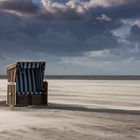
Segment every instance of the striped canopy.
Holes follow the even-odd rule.
[[[14,72],[11,73],[13,76],[8,76],[11,77],[15,77],[15,78],[16,84],[16,92],[19,93],[37,92],[41,92],[43,84],[44,75],[45,67],[45,62],[17,62],[17,64],[15,66],[16,70],[15,68],[15,76],[13,75],[14,73]],[[8,69],[9,71],[11,70],[9,69]]]

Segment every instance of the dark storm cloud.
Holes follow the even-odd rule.
[[[29,20],[25,22],[24,19],[22,19],[14,15],[9,14],[5,13],[2,13],[0,20],[3,21],[0,25],[1,29],[0,31],[0,35],[1,51],[6,51],[10,53],[14,53],[17,49],[18,50],[20,54],[20,50],[24,51],[43,52],[51,53],[57,55],[79,55],[86,51],[95,50],[99,50],[107,48],[105,47],[112,48],[112,44],[114,48],[116,42],[111,33],[106,31],[104,24],[102,23],[99,23],[95,25],[88,22],[80,23],[82,22],[60,23],[59,21],[55,21],[55,23],[50,22],[46,23],[45,21],[39,22],[38,20],[34,19]],[[101,38],[100,34],[102,34]],[[6,24],[3,23],[6,22]],[[100,26],[96,26],[99,25],[100,24]]]
[[[118,1],[114,0],[111,1],[107,0],[96,2],[90,1],[81,1],[77,2],[76,0],[64,1],[60,3],[57,1],[52,2],[47,0],[43,0],[41,4],[36,4],[30,0],[5,0],[0,2],[0,46],[1,52],[6,53],[20,55],[24,52],[41,53],[45,53],[59,55],[57,56],[64,55],[74,56],[81,55],[87,51],[102,50],[106,49],[117,48],[120,44],[115,36],[111,32],[111,30],[116,29],[122,26],[123,24],[120,19],[136,18],[139,17],[138,12],[140,9],[140,2],[137,0],[122,0]]]
[[[95,1],[89,0],[83,0],[85,1],[79,0],[40,0],[40,4],[34,3],[33,1],[35,0],[1,0],[0,3],[0,9],[3,10],[11,11],[10,10],[21,13],[31,13],[35,15],[33,16],[39,16],[45,19],[50,19],[50,20],[54,19],[73,20],[77,20],[92,19],[102,15],[102,14],[106,14],[112,18],[119,18],[117,19],[124,18],[128,18],[135,17],[139,16],[140,2],[139,0],[118,0],[120,1],[112,0]]]
[[[131,18],[135,18],[139,17],[140,5],[140,1],[138,1],[136,2],[131,4],[125,5],[121,5],[117,6],[113,7],[115,6],[105,8],[100,6],[101,7],[96,7],[92,9],[91,9],[90,13],[96,16],[99,16],[103,13],[107,15],[114,20],[117,20]]]
[[[114,52],[112,52],[114,55],[122,57],[123,59],[127,59],[131,61],[132,60],[138,60],[139,62],[140,58],[140,23],[139,25],[140,21],[138,19],[137,23],[134,23],[131,27],[129,34],[126,35],[122,37],[123,36],[118,37],[119,41],[120,39],[120,44],[119,49],[111,50]]]
[[[136,24],[135,24],[131,27],[130,36],[129,34],[129,39],[133,40],[134,41],[138,41],[140,44],[140,26]]]
[[[130,34],[128,35],[127,39],[130,43],[130,50],[132,50],[132,53],[133,57],[136,57],[134,58],[140,60],[140,20],[139,22],[139,26],[138,24],[134,24],[131,28]]]
[[[3,0],[1,1],[0,2],[0,10],[11,10],[17,12],[26,13],[30,14],[31,13],[36,13],[38,10],[38,6],[31,1],[33,0]]]

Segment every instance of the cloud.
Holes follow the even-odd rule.
[[[82,14],[86,12],[87,10],[97,7],[104,7],[102,8],[114,7],[120,5],[125,5],[130,4],[136,2],[136,0],[116,0],[118,1],[114,0],[93,0],[95,1],[91,0],[87,0],[83,1],[79,0],[70,0],[66,2],[62,3],[55,1],[55,2],[51,0],[42,0],[42,4],[46,11],[52,13],[57,13],[55,12],[60,11],[65,12],[71,10],[75,10],[77,13]]]
[[[102,50],[98,51],[91,51],[85,54],[88,55],[89,58],[93,58],[104,57],[108,56],[110,52],[109,50]]]
[[[140,42],[140,27],[139,23],[134,25],[131,27],[131,29],[129,37],[130,39],[136,41]]]
[[[70,20],[77,20],[81,19],[82,20],[86,20],[96,18],[103,15],[108,15],[110,19],[113,18],[113,19],[117,18],[121,18],[138,16],[138,9],[140,9],[140,1],[138,0],[101,0],[103,1],[97,0],[84,0],[86,1],[80,0],[68,0],[64,2],[49,0],[42,0],[42,3],[40,13],[41,18],[42,16],[48,18],[53,19],[53,18],[57,19]]]
[[[106,15],[104,14],[100,15],[102,16],[95,18],[98,20],[102,22],[107,21],[111,21],[112,19]]]
[[[46,50],[46,52],[50,53],[54,53],[55,55],[68,56],[76,56],[81,55],[85,52],[90,51],[94,51],[106,49],[115,48],[118,46],[118,43],[115,37],[110,33],[105,31],[106,32],[102,32],[102,35],[101,35],[94,33],[94,29],[92,32],[92,36],[90,33],[88,35],[88,30],[84,32],[82,32],[88,36],[84,36],[80,37],[81,36],[80,33],[76,35],[77,34],[73,31],[67,30],[62,32],[58,31],[55,31],[55,29],[50,29],[52,28],[48,29],[47,29],[45,33],[41,34],[40,34],[38,38],[42,47],[42,49]],[[77,33],[79,30],[80,29],[77,29]],[[82,27],[83,29],[83,25],[81,25]],[[85,28],[84,30],[86,30]],[[41,50],[41,47],[40,48]]]
[[[103,64],[107,62],[114,62],[124,60],[134,61],[135,59],[139,59],[140,49],[140,42],[139,44],[140,36],[140,25],[139,19],[140,1],[138,0],[94,0],[43,0],[39,2],[39,0],[0,0],[0,49],[1,55],[0,59],[3,61],[7,61],[2,58],[5,58],[16,60],[16,58],[27,59],[40,59],[40,58],[44,59],[48,58],[52,62],[55,64],[62,58],[66,61],[71,60],[71,64],[74,60],[77,64],[78,62],[85,63],[91,63],[94,59],[98,64],[99,60]],[[127,32],[125,32],[126,28],[125,27],[126,23],[124,21],[130,22],[132,24],[127,25]]]
[[[140,1],[138,0],[101,0],[103,1],[97,0],[70,0],[37,0],[41,2],[38,2],[34,0],[7,0],[1,0],[0,3],[0,10],[3,11],[9,12],[21,16],[31,16],[38,17],[49,20],[55,19],[72,20],[84,20],[95,19],[101,17],[109,20],[113,18],[124,18],[130,16],[135,17],[133,16],[138,16],[138,12],[137,12],[140,7]]]
[[[0,51],[6,51],[6,53],[15,53],[15,50],[19,50],[19,54],[23,51],[28,51],[36,53],[42,53],[46,52],[47,54],[51,54],[60,56],[61,55],[65,56],[67,55],[72,56],[81,55],[85,52],[87,51],[98,50],[109,48],[113,48],[117,46],[117,41],[115,37],[109,32],[108,31],[107,24],[102,23],[98,22],[88,21],[80,22],[82,21],[63,21],[57,20],[53,21],[41,20],[37,18],[32,18],[20,17],[20,16],[5,12],[1,12],[0,21],[1,19],[0,26],[0,42],[2,46]],[[11,48],[8,48],[10,44]]]
[[[136,20],[132,26],[131,27],[130,32],[127,36],[126,34],[126,38],[125,38],[127,42],[131,43],[127,46],[131,45],[130,46],[133,50],[134,53],[137,49],[137,53],[140,48],[140,28],[138,20],[137,22]]]
[[[124,18],[130,16],[138,16],[138,12],[137,12],[140,7],[140,2],[137,0],[101,0],[103,1],[95,0],[68,0],[64,0],[63,2],[58,0],[57,1],[53,0],[40,0],[40,2],[37,2],[33,0],[6,0],[1,0],[0,3],[0,10],[19,15],[20,16],[32,16],[50,20],[52,19],[75,20],[82,20],[95,19],[99,17],[105,18],[104,14],[105,15],[109,17],[108,19],[117,18]]]
[[[136,58],[134,59],[139,59],[140,61],[140,27],[138,22],[136,22],[137,24],[132,25],[131,30],[129,34],[126,38],[126,40],[130,42],[130,46],[128,50],[128,52],[131,56],[132,57]]]
[[[21,16],[24,15],[36,14],[38,12],[38,8],[39,8],[36,4],[31,1],[33,0],[21,0],[23,1],[19,0],[1,0],[0,3],[0,10],[2,11],[6,11],[10,13],[16,14]]]

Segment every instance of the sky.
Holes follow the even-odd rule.
[[[6,68],[8,64],[17,62],[18,61],[47,61],[47,65],[46,74],[51,75],[66,75],[64,74],[81,75],[140,75],[140,0],[0,0],[0,74],[6,74]]]

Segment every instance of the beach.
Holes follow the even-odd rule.
[[[8,107],[1,104],[0,107],[0,135],[2,140],[55,140],[119,140],[140,140],[140,80],[48,80],[49,86],[49,96],[48,100],[49,102],[48,106],[39,106],[17,107]],[[6,100],[6,94],[7,80],[0,80],[0,102]]]

